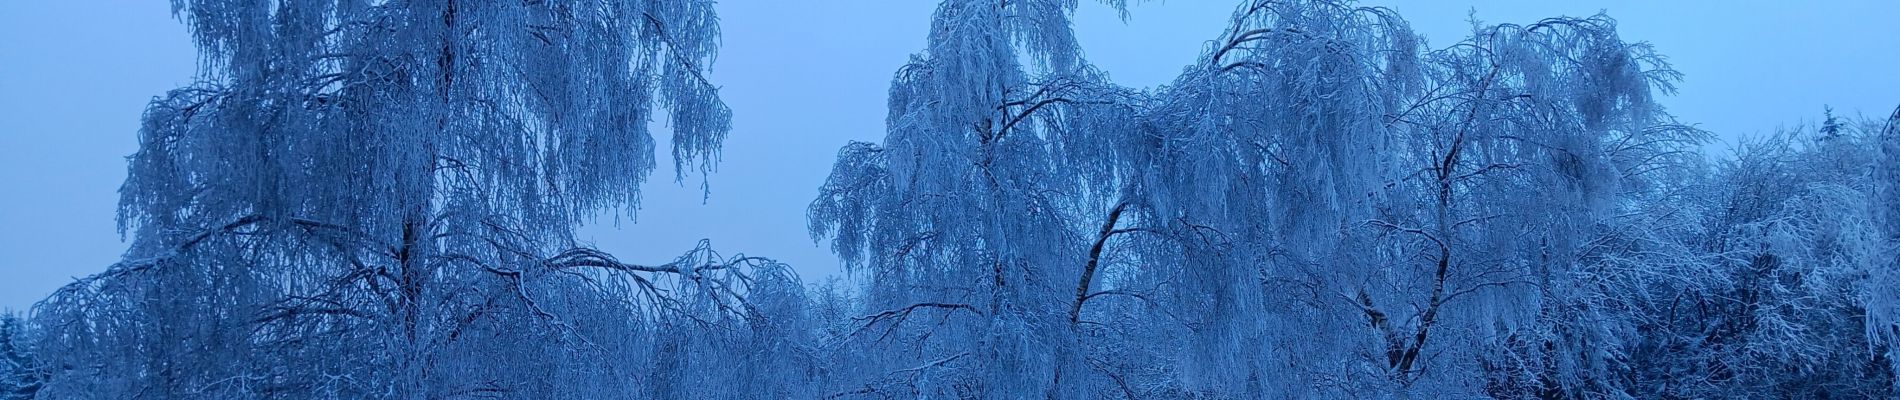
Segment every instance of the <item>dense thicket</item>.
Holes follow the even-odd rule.
[[[639,185],[654,166],[648,120],[665,109],[676,165],[709,169],[727,130],[727,112],[701,74],[717,43],[716,21],[707,2],[264,2],[179,0],[205,55],[206,82],[154,100],[123,193],[122,220],[136,239],[124,262],[64,288],[37,307],[26,332],[32,352],[7,350],[8,367],[48,397],[617,398],[1882,398],[1895,396],[1900,313],[1900,109],[1888,118],[1825,119],[1740,143],[1730,154],[1703,154],[1712,134],[1675,120],[1658,102],[1681,77],[1651,45],[1622,39],[1607,15],[1475,27],[1449,47],[1426,44],[1395,11],[1334,1],[1242,1],[1225,30],[1165,87],[1121,88],[1087,62],[1069,26],[1077,0],[944,0],[933,15],[926,47],[895,73],[883,141],[845,145],[808,213],[812,237],[831,244],[852,279],[805,283],[778,262],[697,249],[667,265],[631,265],[571,241],[577,219],[637,202]]]

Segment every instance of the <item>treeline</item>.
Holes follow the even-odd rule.
[[[729,113],[701,72],[717,49],[718,22],[708,1],[465,2],[264,2],[176,0],[204,55],[204,81],[153,101],[122,194],[121,225],[136,238],[124,261],[61,289],[0,335],[8,395],[53,398],[1204,398],[1893,398],[1900,310],[1900,108],[1889,118],[1824,118],[1734,145],[1731,154],[1704,154],[1713,135],[1672,117],[1658,102],[1681,76],[1647,43],[1623,40],[1607,15],[1480,26],[1451,46],[1429,46],[1392,10],[1331,1],[1243,1],[1222,33],[1167,86],[1122,88],[1088,64],[1069,26],[1075,0],[945,0],[932,17],[927,46],[894,76],[883,142],[846,144],[808,212],[813,239],[830,242],[851,278],[806,282],[772,259],[722,254],[705,243],[670,263],[638,264],[575,243],[574,226],[599,211],[635,207],[657,146],[647,122],[667,120],[676,169],[708,173],[729,130]]]

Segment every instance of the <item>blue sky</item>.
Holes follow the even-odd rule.
[[[646,188],[644,208],[633,222],[604,217],[580,236],[628,261],[666,261],[707,237],[722,251],[772,257],[794,264],[809,281],[838,273],[837,260],[805,233],[804,209],[825,177],[838,148],[848,141],[881,139],[888,78],[923,42],[934,0],[728,0],[719,4],[725,44],[711,74],[736,117],[710,197],[703,203],[695,179],[679,186],[658,178]],[[23,309],[71,278],[96,272],[115,261],[126,246],[115,229],[116,190],[124,175],[124,157],[135,151],[139,114],[148,99],[192,80],[196,58],[183,25],[172,19],[165,1],[93,0],[15,2],[0,18],[0,184],[0,308]],[[1892,22],[1900,1],[1737,2],[1700,0],[1576,2],[1480,1],[1374,1],[1365,4],[1394,7],[1437,47],[1453,43],[1470,30],[1470,13],[1487,22],[1527,22],[1558,15],[1585,16],[1604,10],[1619,21],[1623,38],[1653,42],[1687,77],[1678,96],[1663,101],[1681,120],[1702,125],[1728,140],[1818,118],[1825,104],[1844,114],[1884,115],[1900,103],[1900,27]],[[1085,3],[1075,27],[1089,59],[1124,85],[1151,86],[1169,81],[1224,27],[1235,0],[1173,1],[1138,4],[1125,24],[1108,8]]]

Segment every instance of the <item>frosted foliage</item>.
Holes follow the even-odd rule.
[[[387,3],[332,2],[180,1],[173,8],[189,22],[203,55],[203,83],[169,93],[149,107],[122,201],[122,225],[162,233],[179,224],[201,225],[249,213],[292,214],[325,221],[349,221],[394,242],[402,220],[421,207],[513,219],[544,234],[564,232],[579,218],[608,207],[638,207],[638,187],[655,166],[649,124],[659,106],[673,129],[672,153],[681,173],[709,170],[729,127],[730,114],[701,72],[716,49],[718,29],[708,1],[614,1],[546,4],[439,1]]]
[[[1381,106],[1397,100],[1378,86],[1388,83],[1401,86],[1417,80],[1413,59],[1382,57],[1389,52],[1414,54],[1416,45],[1404,23],[1381,10],[1353,8],[1335,3],[1244,3],[1226,33],[1211,43],[1207,54],[1172,85],[1161,89],[1145,114],[1142,131],[1123,133],[1118,173],[1138,200],[1139,220],[1155,233],[1133,236],[1126,240],[1154,241],[1135,258],[1188,267],[1163,273],[1155,278],[1177,283],[1161,288],[1178,302],[1211,305],[1175,313],[1194,329],[1183,359],[1189,386],[1241,393],[1259,389],[1265,376],[1290,361],[1282,355],[1243,351],[1248,345],[1272,338],[1271,327],[1301,324],[1295,316],[1265,312],[1267,292],[1286,282],[1260,285],[1268,263],[1284,262],[1310,271],[1331,269],[1315,263],[1334,241],[1308,241],[1295,248],[1283,237],[1324,237],[1363,212],[1379,163],[1367,157],[1385,149]],[[1260,101],[1279,98],[1311,99],[1292,102]],[[1272,319],[1247,318],[1251,315],[1274,315]]]
[[[1673,291],[1631,294],[1659,299],[1691,296],[1701,309],[1693,315],[1719,314],[1722,318],[1675,316],[1648,324],[1663,332],[1686,328],[1706,337],[1697,343],[1664,335],[1638,342],[1633,360],[1655,351],[1652,357],[1701,361],[1680,364],[1669,370],[1647,370],[1638,362],[1639,381],[1690,381],[1663,389],[1660,394],[1691,397],[1746,397],[1748,393],[1784,393],[1795,397],[1874,396],[1892,386],[1892,369],[1867,366],[1885,361],[1873,344],[1878,341],[1872,309],[1880,296],[1859,297],[1864,285],[1878,286],[1880,256],[1891,243],[1880,238],[1871,208],[1867,169],[1843,170],[1832,163],[1874,155],[1873,146],[1858,145],[1877,138],[1871,132],[1837,137],[1812,135],[1805,131],[1785,132],[1744,145],[1719,178],[1727,183],[1717,195],[1722,207],[1713,209],[1704,242],[1712,251],[1705,269],[1684,271],[1692,280],[1662,286]],[[1721,384],[1705,383],[1719,377]]]
[[[868,277],[860,325],[839,339],[848,348],[889,355],[854,365],[869,371],[896,371],[845,390],[850,394],[938,397],[1006,397],[1035,392],[1062,398],[1083,398],[1073,381],[1087,372],[1066,367],[1078,359],[1068,314],[1073,280],[1082,266],[1085,241],[1059,195],[1081,189],[1058,169],[1062,161],[1052,139],[1065,116],[1092,112],[1119,91],[1103,83],[1080,60],[1068,23],[1075,1],[945,1],[935,13],[926,49],[898,71],[892,83],[887,134],[881,144],[856,143],[846,146],[810,212],[814,237],[829,238],[852,272]]]
[[[711,171],[730,126],[730,113],[704,75],[717,49],[719,30],[711,1],[494,2],[445,0],[393,2],[178,0],[173,11],[188,24],[201,55],[199,83],[161,95],[148,106],[119,206],[121,227],[135,238],[124,262],[63,288],[35,308],[41,345],[59,366],[41,395],[53,398],[165,397],[432,398],[496,396],[562,398],[621,397],[761,373],[707,361],[735,355],[731,342],[765,347],[788,336],[762,333],[798,329],[800,318],[761,315],[805,300],[782,293],[803,290],[783,265],[762,258],[719,255],[703,244],[675,262],[653,265],[626,264],[570,240],[577,222],[606,210],[631,214],[639,205],[639,187],[656,166],[652,121],[666,121],[678,179]],[[745,352],[773,360],[749,365],[767,369],[800,358]],[[627,361],[664,359],[692,369]],[[751,397],[748,391],[706,397]],[[796,398],[799,386],[779,386]]]
[[[1881,241],[1884,257],[1876,262],[1871,278],[1871,283],[1862,294],[1867,316],[1867,333],[1877,347],[1870,350],[1884,356],[1895,371],[1900,371],[1900,296],[1891,295],[1900,291],[1900,107],[1882,124],[1877,139],[1878,144],[1872,185],[1875,190],[1873,213],[1879,217]],[[1900,390],[1900,386],[1894,386],[1893,390]]]
[[[1870,343],[1852,315],[1865,274],[1885,247],[1872,233],[1862,178],[1825,170],[1868,164],[1849,137],[1768,162],[1742,156],[1736,164],[1712,164],[1694,151],[1710,134],[1677,122],[1656,102],[1680,77],[1647,43],[1623,41],[1609,16],[1545,19],[1529,25],[1475,23],[1471,36],[1448,47],[1430,48],[1392,10],[1325,1],[1243,1],[1230,24],[1172,84],[1149,90],[1118,88],[1083,63],[1064,71],[1059,53],[1025,50],[990,19],[1010,11],[997,5],[951,1],[936,13],[929,48],[896,74],[884,142],[846,145],[810,211],[813,236],[825,240],[866,283],[863,313],[841,341],[913,357],[865,368],[871,376],[839,385],[838,396],[984,397],[1000,393],[1127,398],[1392,397],[1712,397],[1723,390],[1803,396],[1864,394],[1891,381],[1890,369],[1845,368],[1859,374],[1755,374],[1786,366],[1831,365],[1864,356],[1823,342]],[[1803,276],[1773,286],[1778,309],[1734,298],[1765,289],[1734,265],[1774,256],[1777,276]],[[1069,323],[1015,310],[1068,306]],[[1703,376],[1703,386],[1669,382],[1671,374]],[[1748,182],[1802,182],[1789,176],[1812,177],[1795,186],[1761,186]],[[1021,363],[1057,362],[1050,370],[1023,370]],[[1035,292],[1074,290],[1072,300]],[[998,360],[988,349],[1000,347],[1016,357]],[[1685,302],[1699,303],[1699,315],[1681,313]],[[1026,331],[1040,340],[1004,341]]]
[[[1643,92],[1620,95],[1634,100],[1602,118],[1622,118],[1644,130],[1620,134],[1653,135],[1655,152],[1666,153],[1699,139],[1693,131],[1680,138],[1666,138],[1656,115],[1628,115],[1646,106],[1648,83],[1569,81],[1546,84],[1537,94],[1522,82],[1594,67],[1565,54],[1529,53],[1512,57],[1564,61],[1533,70],[1530,61],[1495,59],[1521,48],[1558,49],[1564,40],[1527,33],[1512,25],[1480,29],[1479,36],[1443,50],[1429,51],[1390,10],[1321,2],[1252,2],[1238,9],[1235,23],[1183,77],[1163,92],[1162,103],[1150,112],[1162,141],[1131,157],[1130,184],[1149,193],[1146,203],[1157,212],[1144,220],[1175,220],[1198,237],[1218,232],[1217,250],[1197,257],[1190,244],[1175,254],[1143,254],[1142,260],[1184,257],[1186,265],[1229,265],[1225,276],[1195,268],[1179,279],[1182,294],[1214,294],[1208,320],[1242,322],[1242,315],[1265,314],[1287,319],[1260,325],[1244,323],[1214,330],[1197,344],[1237,346],[1248,336],[1284,340],[1281,348],[1306,350],[1269,354],[1267,362],[1317,370],[1358,370],[1396,380],[1400,387],[1413,386],[1414,355],[1423,351],[1442,310],[1462,306],[1450,297],[1489,297],[1508,302],[1523,297],[1495,292],[1528,271],[1492,260],[1460,261],[1464,254],[1495,254],[1511,243],[1490,239],[1523,237],[1488,227],[1494,219],[1509,215],[1513,224],[1548,224],[1535,219],[1577,214],[1558,209],[1543,217],[1523,214],[1553,204],[1548,200],[1518,204],[1469,200],[1502,197],[1491,193],[1577,193],[1581,178],[1562,179],[1567,160],[1554,154],[1587,153],[1615,139],[1605,128],[1590,133],[1516,122],[1577,113],[1566,103],[1578,93]],[[1637,48],[1616,42],[1607,19],[1563,21],[1570,35],[1595,35],[1606,52]],[[1336,337],[1315,345],[1315,332],[1287,327],[1326,327],[1327,331],[1365,330],[1369,340]],[[1269,287],[1303,293],[1298,300],[1261,300],[1254,277]],[[1195,362],[1220,367],[1199,376],[1233,373],[1233,360],[1217,356]],[[1230,346],[1193,352],[1220,356],[1243,353]],[[1276,391],[1333,384],[1294,381]],[[1360,365],[1340,352],[1370,355]],[[1392,302],[1416,306],[1400,317]],[[1336,310],[1316,314],[1305,311],[1317,304]],[[1333,382],[1341,378],[1329,371],[1314,378]],[[1544,144],[1567,139],[1571,148]],[[1600,171],[1572,171],[1596,179]]]
[[[19,315],[9,312],[0,315],[0,400],[29,400],[34,398],[43,386],[49,371],[48,367],[39,360],[32,345],[32,333]]]
[[[844,144],[807,212],[809,234],[839,256],[846,275],[808,284],[780,262],[697,246],[673,261],[640,265],[574,242],[574,225],[601,212],[633,213],[660,146],[647,127],[667,122],[677,181],[711,172],[731,118],[705,77],[719,34],[710,1],[429,2],[176,1],[203,54],[202,82],[157,98],[148,109],[121,202],[122,226],[135,240],[124,261],[63,288],[35,307],[27,325],[0,324],[0,388],[50,398],[822,398],[826,399],[1695,398],[1894,398],[1900,364],[1900,196],[1900,110],[1885,120],[1834,116],[1741,141],[1727,155],[1701,152],[1713,135],[1677,120],[1659,103],[1681,77],[1650,44],[1622,38],[1608,15],[1472,25],[1469,35],[1439,47],[1425,42],[1394,10],[1329,0],[1246,0],[1169,85],[1125,88],[1088,63],[1070,27],[1080,0],[944,0],[931,16],[924,47],[892,75],[882,139]],[[1129,18],[1126,1],[1100,2]]]

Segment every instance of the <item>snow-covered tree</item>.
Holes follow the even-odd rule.
[[[1322,282],[1357,273],[1372,255],[1363,236],[1347,235],[1350,230],[1363,231],[1390,160],[1393,130],[1388,120],[1404,99],[1421,88],[1420,43],[1406,23],[1389,10],[1331,2],[1247,2],[1238,8],[1228,29],[1172,84],[1157,91],[1136,131],[1117,134],[1117,168],[1136,201],[1124,259],[1135,263],[1116,277],[1114,290],[1141,295],[1119,300],[1138,306],[1141,298],[1162,299],[1164,312],[1146,311],[1147,318],[1180,324],[1174,335],[1184,338],[1177,349],[1159,352],[1178,366],[1174,378],[1182,390],[1241,397],[1314,395],[1369,387],[1340,380],[1342,372],[1361,368],[1348,353],[1365,346],[1367,336],[1313,333],[1324,330],[1344,332],[1365,326],[1356,309],[1325,309],[1345,289]]]
[[[1440,393],[1481,386],[1474,361],[1512,331],[1537,331],[1538,305],[1549,276],[1584,273],[1551,248],[1580,246],[1629,194],[1618,188],[1644,189],[1664,167],[1681,163],[1702,133],[1673,123],[1652,101],[1655,92],[1668,92],[1672,72],[1644,44],[1621,42],[1607,17],[1549,19],[1532,25],[1476,26],[1472,37],[1445,49],[1429,51],[1392,10],[1329,2],[1246,2],[1231,27],[1181,79],[1157,96],[1147,117],[1159,145],[1134,146],[1123,162],[1153,213],[1137,218],[1175,232],[1150,236],[1157,246],[1135,258],[1157,264],[1142,271],[1179,271],[1140,279],[1164,283],[1184,309],[1195,337],[1182,352],[1211,369],[1190,374],[1223,392],[1337,396]],[[1594,382],[1573,373],[1570,384]]]
[[[1900,106],[1896,108],[1882,126],[1876,139],[1878,150],[1872,181],[1875,195],[1872,203],[1883,240],[1885,256],[1871,272],[1871,283],[1864,289],[1862,301],[1866,309],[1867,333],[1877,346],[1871,351],[1888,363],[1889,373],[1900,375],[1900,296],[1892,295],[1900,292]],[[1895,380],[1891,389],[1900,393],[1900,380]]]
[[[1650,382],[1637,397],[1752,397],[1771,393],[1778,397],[1882,397],[1888,394],[1894,374],[1877,351],[1876,318],[1866,304],[1886,296],[1865,294],[1877,290],[1881,256],[1890,243],[1879,237],[1870,187],[1877,147],[1861,144],[1874,141],[1876,129],[1838,127],[1831,131],[1825,122],[1816,130],[1793,130],[1742,144],[1732,160],[1716,171],[1705,224],[1696,242],[1705,263],[1698,273],[1657,285],[1652,298],[1670,300],[1636,310],[1649,319],[1640,350],[1634,356],[1639,382]]]
[[[765,314],[803,305],[800,285],[784,265],[756,257],[722,256],[703,244],[672,263],[628,264],[572,240],[576,224],[606,210],[630,214],[638,205],[640,186],[656,166],[651,124],[660,117],[671,127],[670,149],[679,178],[710,171],[729,129],[730,114],[705,76],[720,34],[710,1],[324,1],[176,0],[173,9],[190,27],[201,56],[200,82],[160,96],[149,105],[121,195],[120,226],[134,238],[123,262],[59,290],[35,309],[36,329],[53,375],[42,395],[57,398],[159,397],[436,398],[479,396],[574,398],[631,397],[749,397],[767,385],[703,392],[707,382],[758,374],[778,361],[730,366],[731,357],[795,358],[745,349],[775,348],[792,321]]]
[[[28,327],[19,315],[10,312],[0,315],[0,400],[29,400],[34,398],[46,379],[47,371],[38,360],[31,346],[32,341]]]
[[[898,71],[891,88],[887,135],[881,144],[847,144],[809,213],[815,238],[829,238],[849,269],[869,278],[856,328],[839,339],[852,348],[869,351],[847,363],[864,382],[839,382],[840,395],[986,398],[1019,396],[1082,397],[1077,383],[1097,373],[1081,368],[1072,327],[1077,278],[1083,275],[1087,245],[1073,211],[1079,192],[1092,190],[1062,157],[1061,138],[1073,130],[1090,128],[1134,94],[1110,86],[1081,59],[1069,22],[1075,0],[996,1],[948,0],[935,10],[926,49]]]
[[[1669,196],[1674,172],[1695,165],[1692,150],[1707,134],[1676,123],[1654,100],[1671,92],[1678,76],[1647,44],[1620,40],[1613,19],[1600,15],[1587,18],[1549,18],[1530,25],[1504,24],[1478,27],[1467,41],[1433,53],[1432,73],[1450,86],[1424,104],[1431,108],[1412,126],[1413,151],[1423,151],[1433,196],[1420,202],[1439,215],[1425,216],[1396,207],[1388,210],[1399,223],[1374,222],[1393,233],[1418,231],[1453,262],[1440,261],[1433,287],[1418,321],[1445,320],[1449,349],[1440,350],[1449,364],[1478,359],[1489,368],[1466,364],[1457,370],[1485,369],[1488,394],[1506,397],[1527,396],[1614,397],[1620,386],[1622,341],[1630,328],[1618,308],[1630,262],[1665,268],[1670,261],[1668,248],[1633,249],[1629,246],[1655,245],[1658,239],[1629,233],[1633,226],[1651,227],[1673,211],[1652,201]],[[1456,313],[1426,319],[1434,309]],[[1466,304],[1450,303],[1452,296],[1466,296]]]

